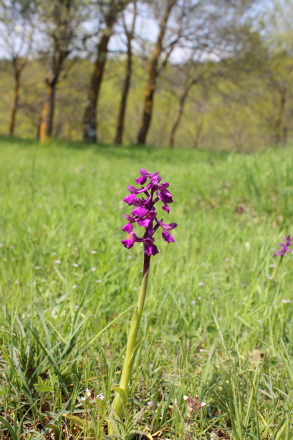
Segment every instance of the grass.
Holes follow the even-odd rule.
[[[286,256],[275,278],[277,259],[272,256],[284,234],[292,233],[293,197],[292,148],[253,155],[223,154],[202,151],[101,147],[55,143],[45,146],[33,142],[0,139],[1,170],[0,177],[0,254],[1,258],[0,285],[1,304],[0,325],[0,439],[103,439],[106,435],[106,421],[110,416],[116,424],[117,439],[178,439],[288,440],[292,438],[293,358],[292,277],[292,254]],[[175,233],[176,243],[168,245],[158,236],[159,255],[152,259],[149,290],[140,332],[143,342],[137,357],[124,424],[118,422],[109,410],[113,395],[112,388],[118,384],[132,309],[136,302],[142,267],[142,250],[139,245],[128,251],[122,247],[124,216],[131,209],[121,201],[127,194],[127,184],[133,184],[141,167],[160,172],[170,183],[174,201],[169,219],[180,224]],[[192,414],[188,413],[183,395],[198,396],[207,406]],[[91,390],[91,399],[82,400],[86,389]],[[103,393],[105,401],[96,397]]]

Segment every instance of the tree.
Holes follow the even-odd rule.
[[[293,56],[293,0],[272,0],[265,5],[266,7],[261,9],[259,16],[258,28],[261,32],[266,43],[271,53],[277,54],[278,53],[286,53],[289,55]]]
[[[218,43],[218,52],[217,56],[223,57],[224,53],[222,48],[221,35],[217,30],[218,25],[216,20],[221,20],[221,30],[223,30],[222,22],[227,22],[232,15],[234,10],[245,10],[254,0],[161,0],[151,2],[151,3],[156,12],[155,17],[158,24],[158,35],[153,52],[148,63],[148,76],[143,109],[143,113],[137,139],[138,144],[145,144],[147,135],[150,127],[153,112],[154,98],[159,77],[165,68],[172,53],[177,52],[177,57],[184,58],[184,54],[191,52],[198,54],[209,53],[216,40]]]
[[[263,89],[260,97],[257,102],[256,108],[264,121],[265,129],[269,135],[269,141],[273,144],[278,146],[286,144],[289,130],[288,126],[291,118],[293,97],[292,91],[293,81],[293,61],[291,56],[283,52],[268,58],[263,70],[265,70],[261,78]]]
[[[220,64],[221,60],[229,59],[234,57],[242,51],[252,33],[249,25],[243,25],[243,15],[247,8],[251,7],[251,3],[241,0],[237,0],[230,2],[223,0],[199,1],[193,15],[188,16],[193,26],[193,31],[185,37],[183,44],[185,51],[186,62],[181,65],[181,91],[178,98],[179,103],[177,113],[170,133],[169,142],[169,147],[174,147],[175,135],[182,117],[186,101],[193,86],[209,82],[217,77],[224,77],[228,78],[235,75],[235,69],[231,69],[231,64],[228,69],[225,69],[225,63]],[[213,68],[213,64],[218,64],[220,68]]]
[[[137,138],[137,144],[145,144],[148,131],[150,127],[153,109],[155,91],[156,91],[157,80],[160,74],[166,66],[169,58],[179,38],[182,31],[182,21],[179,27],[179,31],[174,40],[164,41],[165,37],[168,32],[168,23],[173,9],[177,3],[177,0],[165,0],[160,2],[160,5],[156,2],[156,13],[155,15],[158,22],[159,30],[157,38],[153,52],[148,63],[148,75],[144,101],[142,117]],[[160,64],[160,60],[163,52],[165,56]]]
[[[181,82],[180,86],[183,81],[183,87],[178,99],[179,100],[179,104],[176,116],[173,123],[169,138],[169,147],[172,148],[174,147],[175,139],[175,135],[180,123],[184,111],[184,107],[189,94],[193,86],[197,84],[202,83],[203,81],[207,82],[207,75],[209,71],[208,66],[204,65],[197,65],[192,58],[186,63],[182,65],[180,70],[183,75],[180,76]],[[198,129],[202,130],[202,125],[200,124]]]
[[[11,63],[14,81],[13,95],[9,125],[9,134],[11,137],[14,133],[17,113],[19,106],[20,91],[22,74],[26,66],[33,47],[33,35],[35,30],[34,19],[35,11],[34,6],[29,0],[4,0],[0,2],[0,47],[7,56]]]
[[[83,123],[83,137],[85,141],[96,143],[98,139],[97,130],[98,123],[97,120],[97,109],[101,86],[109,50],[108,47],[109,41],[113,33],[115,24],[119,15],[131,0],[110,0],[106,1],[100,0],[95,5],[99,11],[101,24],[101,28],[98,33],[99,40],[96,49],[96,57],[94,65],[94,69],[91,77],[87,103],[84,114]]]
[[[38,2],[39,13],[40,31],[43,37],[41,41],[43,48],[39,51],[47,65],[47,72],[45,78],[45,98],[41,118],[39,135],[41,142],[47,141],[52,135],[55,100],[56,88],[58,83],[65,68],[65,63],[77,48],[77,41],[81,25],[85,19],[84,12],[84,2],[77,0],[52,0],[49,2]]]
[[[264,76],[267,80],[267,84],[270,95],[271,104],[269,113],[267,116],[268,125],[272,131],[272,140],[274,144],[278,145],[286,143],[288,132],[288,128],[285,121],[286,111],[290,99],[292,100],[293,63],[292,59],[293,53],[293,0],[272,0],[264,11],[260,19],[260,28],[269,53],[265,67],[265,74]]]
[[[130,88],[132,74],[133,56],[132,41],[135,35],[135,28],[137,16],[137,0],[133,0],[133,4],[132,17],[131,23],[129,27],[127,26],[125,14],[122,15],[122,19],[124,31],[126,38],[127,53],[126,56],[126,65],[124,82],[123,83],[121,97],[119,111],[115,138],[114,143],[121,146],[123,138],[127,100]]]

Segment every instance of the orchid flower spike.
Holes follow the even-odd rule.
[[[287,252],[292,252],[293,250],[288,248],[291,246],[293,246],[293,236],[292,238],[289,234],[288,236],[284,236],[284,243],[280,243],[281,249],[277,249],[274,255],[275,256],[281,256],[282,259]]]
[[[175,242],[175,237],[169,232],[177,227],[176,223],[166,224],[163,219],[159,220],[155,205],[160,200],[163,204],[162,209],[169,214],[170,210],[169,204],[173,203],[172,194],[168,191],[169,183],[165,182],[161,183],[162,179],[158,172],[154,173],[150,173],[145,169],[140,169],[140,177],[136,179],[137,184],[141,185],[141,188],[137,188],[131,185],[127,187],[130,193],[124,200],[129,206],[135,207],[132,211],[132,215],[124,215],[129,222],[121,229],[129,234],[126,240],[122,240],[122,244],[128,249],[132,248],[135,242],[142,242],[144,245],[144,253],[149,256],[156,255],[159,251],[155,243],[154,234],[160,226],[163,229],[162,236],[167,243]],[[145,230],[142,237],[137,236],[134,232],[134,224],[136,223]]]
[[[160,226],[163,230],[162,235],[163,239],[169,243],[176,241],[170,232],[177,227],[176,223],[166,224],[163,219],[159,220],[155,205],[160,200],[163,204],[162,209],[169,214],[170,210],[169,204],[173,202],[172,194],[168,191],[169,183],[161,183],[162,179],[157,172],[153,174],[144,169],[140,169],[140,177],[135,180],[140,187],[128,186],[129,194],[124,200],[128,205],[134,207],[131,214],[125,216],[129,222],[121,229],[128,233],[128,239],[122,240],[122,244],[128,249],[132,248],[135,242],[142,242],[144,246],[144,262],[142,274],[142,281],[139,293],[137,307],[135,310],[128,337],[124,363],[121,374],[119,387],[114,388],[115,392],[115,397],[111,407],[113,412],[121,419],[125,405],[127,401],[127,393],[137,351],[140,344],[136,342],[137,337],[147,291],[148,279],[150,268],[151,257],[160,252],[155,244],[154,234]],[[135,224],[145,229],[141,237],[135,234],[134,229]],[[110,421],[108,428],[109,435],[115,434],[115,425]]]

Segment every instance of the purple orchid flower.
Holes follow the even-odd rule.
[[[163,218],[159,221],[156,205],[160,200],[163,204],[162,209],[169,214],[170,210],[169,204],[173,203],[173,199],[172,194],[168,191],[169,183],[163,182],[159,172],[151,173],[144,169],[140,169],[140,177],[136,178],[136,183],[142,187],[138,188],[131,185],[127,187],[131,194],[124,198],[125,203],[134,207],[130,215],[124,215],[128,223],[121,228],[127,235],[126,239],[122,240],[122,244],[128,249],[132,248],[136,242],[143,243],[144,249],[144,259],[142,275],[142,282],[139,294],[137,306],[128,337],[124,364],[122,369],[119,387],[115,393],[115,397],[112,406],[114,412],[121,419],[125,405],[125,400],[121,394],[122,390],[126,396],[133,368],[138,345],[136,341],[147,291],[148,279],[151,261],[151,257],[159,253],[154,236],[155,233],[161,226],[163,239],[168,243],[172,243],[176,240],[170,232],[177,227],[177,223],[165,223]],[[136,235],[134,231],[135,224],[144,229],[142,236]],[[115,434],[114,426],[109,422],[108,431],[110,435]],[[192,405],[202,407],[204,403],[199,404],[193,400]]]
[[[123,199],[130,206],[135,206],[131,215],[124,215],[129,222],[121,229],[128,233],[127,239],[122,240],[122,244],[128,249],[132,248],[135,242],[144,242],[144,254],[148,256],[156,255],[159,251],[156,245],[154,244],[155,240],[153,236],[159,227],[163,228],[162,237],[168,243],[175,242],[175,237],[169,232],[177,227],[176,223],[166,224],[163,219],[159,220],[155,205],[160,200],[163,204],[162,209],[169,214],[170,210],[169,204],[173,203],[172,194],[166,189],[170,187],[168,182],[161,183],[162,179],[158,172],[154,173],[150,173],[145,169],[140,169],[140,177],[136,179],[137,184],[142,185],[141,189],[130,185],[127,187],[131,194]],[[145,228],[143,236],[139,238],[134,232],[134,225],[136,222],[139,226]]]
[[[293,236],[292,238],[289,234],[288,236],[284,236],[285,243],[280,243],[281,249],[277,249],[274,255],[275,256],[281,256],[281,260],[287,252],[292,252],[293,250],[288,248],[290,247],[288,246],[293,246]]]

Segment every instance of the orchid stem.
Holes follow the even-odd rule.
[[[282,254],[280,259],[274,275],[273,279],[275,279],[277,275],[281,264],[283,259],[283,255]]]
[[[125,359],[121,375],[120,383],[118,391],[115,390],[115,397],[112,406],[113,410],[120,419],[122,415],[124,407],[126,403],[123,394],[127,395],[127,391],[133,368],[137,351],[139,346],[136,342],[146,296],[149,272],[150,268],[150,256],[145,254],[144,257],[144,264],[142,280],[137,306],[131,325],[128,337]],[[110,421],[108,431],[110,435],[116,433],[112,424]]]

